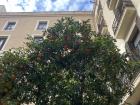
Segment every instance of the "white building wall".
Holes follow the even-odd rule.
[[[131,0],[135,7],[139,16],[140,16],[140,0]]]
[[[107,0],[100,0],[103,10],[103,16],[106,22],[108,29],[109,32],[111,36],[115,38],[114,31],[113,33],[112,26],[115,16],[113,10],[110,10],[107,5]],[[116,44],[119,49],[120,49],[120,53],[124,53],[125,51],[125,41],[122,39],[115,39],[117,40]]]
[[[106,2],[108,1],[106,0],[100,0],[103,10],[103,16],[106,22],[108,29],[108,30],[110,33],[110,35],[114,37],[114,34],[112,28],[113,21],[115,16],[114,15],[113,11],[109,9]]]
[[[113,20],[114,22],[114,16],[115,18],[113,11],[109,9],[106,2],[108,1],[106,0],[100,0],[100,1],[102,5],[103,11],[103,15],[107,25],[108,29],[108,30],[113,37],[115,38],[114,35],[112,28]],[[138,101],[139,103],[140,97],[140,89],[139,91],[140,87],[140,75],[139,75],[134,82],[135,91],[134,92],[133,96],[130,97],[129,95],[125,96],[123,100],[122,104],[124,104],[124,100],[125,101],[132,104],[133,105],[137,105]],[[125,52],[125,44],[129,39],[132,34],[133,31],[136,25],[136,19],[134,19],[132,24],[130,30],[128,30],[128,34],[125,36],[128,36],[124,39],[115,39],[117,40],[116,44],[120,50],[120,54],[121,53]],[[131,0],[134,5],[134,6],[136,9],[138,15],[140,18],[140,0]],[[137,38],[137,41],[136,39],[135,44],[137,44],[140,39],[140,34]]]

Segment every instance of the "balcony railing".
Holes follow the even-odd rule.
[[[110,2],[112,0],[107,0],[107,4],[109,8]]]
[[[122,17],[124,11],[126,7],[132,7],[133,5],[131,1],[132,0],[119,0],[118,6],[117,7],[115,11],[114,9],[115,18],[113,22],[112,27],[114,34],[115,34],[117,30]]]
[[[99,34],[101,34],[104,27],[106,27],[105,21],[102,15],[100,22],[98,24],[98,30]]]
[[[100,1],[99,2],[98,8],[97,11],[98,15],[99,13],[99,11],[103,9],[102,8]]]
[[[139,61],[140,61],[140,50],[138,48],[134,47],[133,43],[131,42],[127,42],[125,46],[126,50],[126,51],[129,55],[130,56],[130,60]]]
[[[125,44],[126,52],[129,56],[129,59],[132,61],[137,61],[135,62],[140,61],[140,50],[134,47],[134,46],[132,42],[128,42]],[[140,68],[138,67],[136,68],[135,69],[133,75],[133,77],[132,82],[140,73]]]
[[[107,0],[107,4],[109,9],[114,10],[115,6],[116,6],[117,0]]]

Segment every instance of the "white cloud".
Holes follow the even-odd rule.
[[[7,12],[32,12],[35,8],[35,2],[37,1],[33,0],[25,0],[25,1],[27,5],[24,5],[23,3],[24,11],[23,8],[20,6],[16,4],[23,4],[19,2],[22,2],[22,0],[0,0],[0,5],[5,5]]]
[[[23,11],[21,7],[17,6],[16,5],[18,1],[19,0],[7,0],[9,1],[5,0],[0,0],[0,5],[5,5],[7,11],[14,12],[15,11],[19,12]]]
[[[68,8],[68,11],[73,11],[78,10],[79,6],[78,8],[77,4],[74,3],[73,5]]]
[[[5,5],[7,12],[25,12],[40,11],[64,11],[62,10],[67,11],[78,11],[80,6],[81,11],[82,10],[91,10],[92,8],[92,6],[88,1],[90,2],[90,0],[76,0],[72,1],[74,0],[57,0],[53,2],[54,1],[48,0],[0,0],[0,5]],[[38,4],[39,6],[39,8],[37,8],[37,6]],[[41,9],[40,7],[41,5],[42,7]],[[87,5],[86,3],[87,3],[88,3]],[[39,4],[38,3],[39,1]]]
[[[36,1],[34,0],[26,0],[28,4],[29,5],[25,7],[25,11],[31,12],[36,8],[35,5]]]
[[[75,1],[69,0],[57,0],[57,1],[53,3],[53,8],[54,6],[53,10],[56,11],[64,10],[69,11],[77,11],[82,8],[82,10],[92,10],[92,4],[90,4],[90,0],[73,0]]]
[[[57,0],[57,1],[53,3],[54,9],[54,11],[65,10],[66,8],[69,4],[69,2],[72,0]]]
[[[46,11],[49,11],[53,9],[53,4],[51,0],[46,0],[44,4],[45,8],[46,6]]]
[[[82,10],[92,10],[93,9],[93,5],[88,5],[84,6]]]

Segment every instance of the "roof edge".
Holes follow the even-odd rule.
[[[13,15],[18,16],[31,16],[42,15],[40,16],[46,15],[44,16],[51,15],[86,15],[84,14],[89,15],[93,14],[92,13],[92,11],[50,11],[48,12],[5,12],[0,14],[0,16],[15,16]]]

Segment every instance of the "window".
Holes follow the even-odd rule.
[[[128,41],[125,46],[126,50],[127,53],[130,54],[130,59],[133,60],[137,60],[135,61],[140,60],[140,32],[137,26],[135,26],[132,32]]]
[[[37,30],[45,30],[47,27],[47,21],[39,21],[37,28]]]
[[[13,30],[15,28],[16,22],[8,22],[5,28],[3,29],[6,30]]]
[[[34,41],[37,43],[42,43],[43,41],[43,37],[41,36],[34,36]]]
[[[139,51],[140,53],[140,40],[139,40],[136,47]]]
[[[2,49],[6,41],[7,37],[0,37],[0,51]]]
[[[136,36],[133,43],[138,55],[140,56],[140,33],[138,29],[136,35]]]

